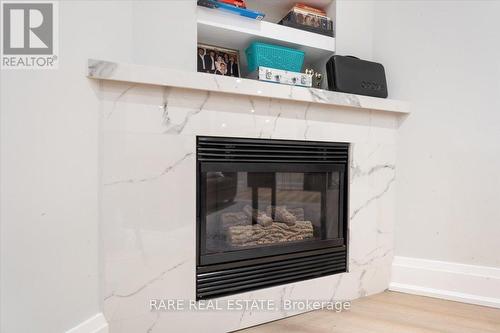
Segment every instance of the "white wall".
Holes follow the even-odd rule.
[[[371,59],[373,56],[373,32],[374,4],[374,0],[336,0],[336,54],[343,55],[350,55],[365,59]]]
[[[196,9],[197,5],[195,0],[171,0],[167,1],[151,0],[135,0],[133,3],[133,38],[132,59],[134,63],[179,69],[181,70],[196,71],[196,42],[197,38]]]
[[[373,42],[373,59],[382,62],[386,67],[390,97],[409,100],[413,108],[411,116],[400,126],[398,142],[396,241],[396,255],[470,264],[500,267],[499,241],[500,237],[500,211],[498,207],[500,195],[500,79],[500,45],[499,41],[500,21],[500,1],[377,1],[374,7]]]
[[[98,131],[99,107],[96,83],[85,78],[86,60],[91,57],[129,61],[131,34],[131,6],[114,1],[61,1],[59,13],[60,27],[60,66],[58,70],[23,71],[1,70],[1,193],[0,209],[1,225],[1,321],[1,333],[46,333],[64,332],[100,311],[98,242],[98,214],[99,204],[98,181]]]
[[[496,97],[500,92],[500,45],[498,41],[500,1],[357,1],[337,0],[337,54],[348,54],[383,63],[386,70],[390,98],[404,99],[412,102],[412,114],[403,121],[399,131],[398,148],[396,242],[396,256],[414,257],[475,265],[500,267],[500,256],[498,252],[498,240],[500,236],[500,210],[496,208],[500,194],[500,177],[496,174],[500,168],[500,100]]]

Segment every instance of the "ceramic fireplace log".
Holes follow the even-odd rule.
[[[269,226],[273,223],[273,219],[264,212],[258,211],[256,213],[257,223],[260,225],[265,226],[263,227]],[[250,205],[246,205],[243,209],[243,211],[248,217],[252,218],[254,210],[253,209]]]
[[[225,213],[221,213],[221,222],[223,230],[227,230],[229,227],[233,226],[250,225],[251,223],[251,217],[249,217],[246,213],[242,212],[229,212]]]
[[[221,214],[221,223],[223,230],[227,230],[227,229],[232,226],[251,225],[251,216],[250,216],[244,212],[227,212]],[[300,208],[290,208],[286,207],[287,211],[293,215],[297,221],[304,221],[304,209],[299,207]],[[271,206],[267,206],[266,212],[268,216],[271,214]],[[279,221],[277,216],[276,222],[286,222],[284,221]]]
[[[275,216],[274,221],[278,222],[282,222],[290,226],[295,224],[296,223],[298,219],[296,215],[292,213],[292,211],[285,206],[276,206],[275,209]],[[267,215],[271,216],[272,210],[272,206],[268,206],[266,210],[267,214]],[[303,208],[302,210],[302,221],[303,219]]]
[[[229,243],[234,246],[249,246],[271,244],[308,239],[313,237],[313,227],[311,221],[296,221],[295,225],[289,226],[281,222],[274,222],[269,226],[265,227],[259,224],[254,225],[234,226],[229,227],[227,234]]]

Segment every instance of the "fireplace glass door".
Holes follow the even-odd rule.
[[[206,263],[213,261],[221,262],[273,255],[303,250],[307,250],[343,244],[343,230],[342,219],[344,166],[331,164],[289,164],[271,163],[263,164],[241,163],[204,163],[200,174],[202,196],[201,209],[204,213],[201,217],[201,253]]]

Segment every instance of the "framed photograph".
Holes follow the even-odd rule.
[[[197,53],[197,71],[227,76],[240,77],[240,64],[239,53],[238,51],[204,44],[198,44]]]

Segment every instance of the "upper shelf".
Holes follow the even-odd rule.
[[[203,43],[230,48],[242,51],[253,41],[260,41],[274,43],[299,49],[306,52],[306,62],[313,63],[329,58],[335,51],[335,38],[276,24],[264,21],[260,21],[247,18],[221,11],[202,7],[197,7],[197,20],[198,40]]]
[[[253,80],[210,74],[175,70],[166,68],[118,63],[100,60],[89,59],[87,77],[97,79],[165,86],[241,95],[281,99],[293,101],[372,110],[377,110],[401,114],[410,113],[408,102],[335,92],[311,88],[284,85]]]

